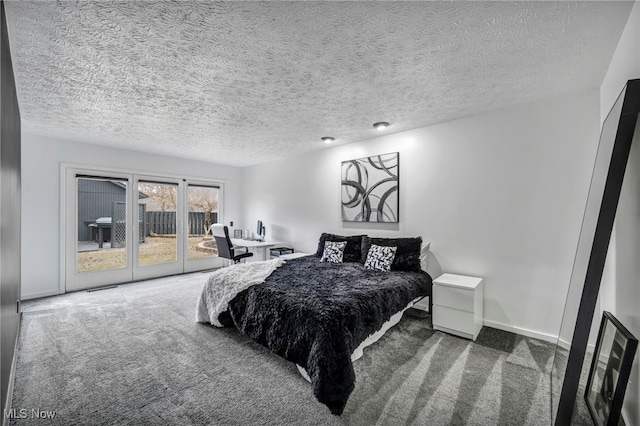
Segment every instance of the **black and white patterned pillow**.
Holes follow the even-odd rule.
[[[338,263],[342,263],[343,261],[344,250],[346,245],[346,241],[338,242],[326,241],[324,247],[323,255],[320,262]]]
[[[385,246],[371,245],[367,257],[364,267],[366,269],[383,271],[385,272],[390,271],[396,252],[397,247]]]

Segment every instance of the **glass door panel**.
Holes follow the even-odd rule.
[[[185,252],[187,253],[184,266],[184,271],[189,272],[217,268],[225,265],[225,261],[218,257],[217,249],[210,230],[211,225],[221,221],[221,201],[223,193],[223,187],[211,182],[190,180],[186,181],[185,202],[187,219],[185,225],[185,238],[183,242]]]
[[[187,188],[188,230],[188,259],[197,259],[217,256],[217,251],[214,240],[210,232],[211,225],[218,222],[218,205],[219,187],[214,187],[189,184]]]
[[[81,273],[123,268],[127,268],[127,255],[126,251],[127,241],[126,225],[127,203],[127,181],[104,178],[93,178],[77,177],[76,181],[77,195],[77,241],[76,272]]]
[[[139,280],[175,274],[184,272],[184,253],[182,241],[183,212],[184,208],[183,196],[184,186],[182,180],[176,179],[134,175],[134,180],[137,191],[137,202],[134,208],[133,216],[138,219],[137,226],[132,227],[132,231],[135,247],[134,251],[135,255],[133,271],[133,280]]]
[[[177,241],[178,225],[177,219],[178,197],[178,184],[172,183],[161,183],[145,181],[138,181],[139,198],[138,215],[139,223],[137,261],[137,266],[146,266],[178,261],[178,245]]]

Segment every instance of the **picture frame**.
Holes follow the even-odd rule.
[[[609,312],[604,311],[601,321],[597,341],[592,360],[586,387],[584,398],[592,419],[595,425],[609,425],[618,426],[620,419],[621,411],[632,365],[638,344],[638,340]]]
[[[243,237],[243,231],[240,229],[234,229],[233,238],[238,239],[242,239]]]
[[[393,152],[345,161],[341,162],[341,217],[343,222],[399,223],[399,152]]]

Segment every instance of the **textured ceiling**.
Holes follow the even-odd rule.
[[[381,135],[371,125],[378,120],[393,123],[385,132],[395,132],[599,86],[632,7],[633,2],[192,2],[106,1],[56,2],[5,2],[20,107],[24,130],[77,140],[239,166],[269,161],[302,152],[325,148],[321,136],[335,136],[335,144],[359,141]]]

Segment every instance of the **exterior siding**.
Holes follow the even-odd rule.
[[[91,229],[87,226],[100,217],[112,217],[114,202],[126,202],[126,185],[106,180],[101,180],[85,178],[81,178],[77,180],[78,202],[78,241],[89,241],[92,239],[91,234]]]

